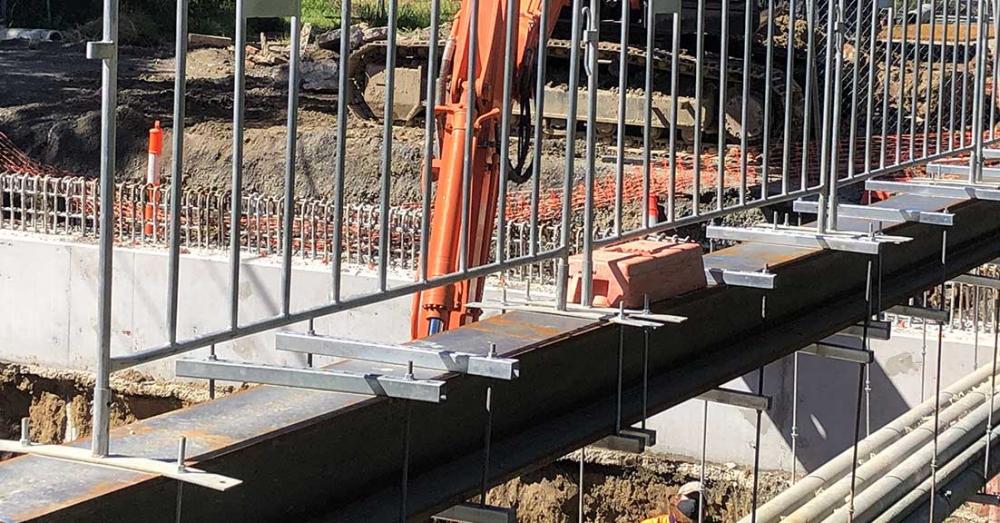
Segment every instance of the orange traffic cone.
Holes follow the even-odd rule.
[[[147,173],[148,197],[144,212],[145,225],[144,230],[145,235],[150,236],[153,234],[153,220],[159,201],[159,194],[162,148],[163,150],[163,132],[160,121],[158,120],[154,122],[154,127],[149,131]]]

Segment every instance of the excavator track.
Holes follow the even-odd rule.
[[[429,43],[416,37],[397,40],[396,83],[393,114],[395,122],[417,126],[423,113]],[[349,71],[355,88],[351,106],[356,115],[370,119],[381,119],[384,105],[386,41],[367,42],[352,53]],[[547,83],[544,122],[555,130],[565,126],[566,113],[562,111],[568,96],[567,77],[572,42],[564,39],[549,39],[547,50],[549,78]],[[616,42],[603,41],[598,43],[599,80],[600,84],[598,125],[600,130],[608,131],[617,125],[618,74],[621,46]],[[694,79],[697,72],[697,58],[685,50],[678,54],[677,67],[680,80],[677,127],[681,141],[691,141],[696,126],[694,106]],[[744,128],[740,121],[743,87],[743,58],[730,57],[728,61],[726,129],[730,142],[739,142]],[[767,80],[767,68],[753,62],[749,70],[751,101],[749,142],[761,141],[764,125],[764,90]],[[771,69],[771,137],[781,133],[780,117],[785,107],[785,72]],[[657,90],[653,95],[654,114],[662,115],[651,122],[655,137],[664,136],[670,125],[671,98],[668,90]],[[642,130],[643,85],[629,85],[625,122],[632,133]],[[703,63],[703,95],[718,93],[717,86],[721,79],[721,65],[718,53],[705,52]],[[718,102],[709,96],[703,96],[701,129],[705,133],[716,134],[718,130]],[[663,49],[653,49],[654,75],[665,76],[667,80],[654,83],[668,86],[673,61],[671,52]],[[630,46],[627,54],[630,70],[639,73],[644,71],[647,55],[645,47]],[[792,81],[793,128],[801,127],[802,89]],[[582,103],[586,98],[586,90],[578,92]],[[610,132],[600,132],[611,140]],[[775,63],[785,62],[776,58]]]

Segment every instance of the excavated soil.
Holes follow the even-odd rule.
[[[30,417],[30,433],[32,441],[40,443],[61,443],[89,436],[91,432],[91,406],[94,383],[92,374],[15,364],[0,363],[0,439],[20,439],[20,418]],[[173,383],[155,380],[137,371],[131,370],[112,375],[113,402],[111,412],[111,426],[120,426],[204,401],[209,397],[207,388],[193,384]],[[231,389],[219,387],[217,393],[228,393]],[[0,453],[0,459],[8,457]]]
[[[589,448],[585,451],[584,484],[584,521],[634,523],[648,517],[666,514],[671,498],[684,483],[700,480],[699,465],[661,454],[649,453],[639,455]],[[516,509],[518,521],[524,523],[577,522],[579,513],[579,452],[537,470],[493,489],[488,494],[488,503]],[[749,469],[732,465],[709,464],[706,468],[706,521],[736,521],[751,510],[752,474]],[[786,486],[787,474],[764,472],[760,478],[760,499],[762,503],[775,495]]]
[[[95,176],[99,173],[100,121],[99,68],[82,58],[85,50],[81,44],[33,44],[4,42],[0,44],[0,68],[4,69],[4,96],[0,98],[0,130],[33,159],[72,174]],[[187,66],[185,185],[191,188],[227,189],[230,184],[232,165],[232,49],[196,49],[189,52]],[[169,49],[123,47],[121,52],[118,107],[117,178],[122,181],[144,178],[147,159],[147,131],[157,119],[165,129],[164,165],[170,165],[174,60]],[[287,90],[286,66],[252,64],[247,69],[243,188],[276,197],[283,192]],[[297,155],[297,197],[332,196],[336,158],[336,95],[305,92],[301,95]],[[350,116],[345,158],[346,200],[360,202],[377,199],[383,151],[383,127],[378,123]],[[392,204],[414,202],[420,199],[420,173],[423,160],[423,128],[395,126],[393,130],[392,159],[393,181]],[[564,169],[564,140],[555,138],[545,143],[541,172],[543,184],[561,181]],[[578,150],[581,156],[585,148],[581,139]]]

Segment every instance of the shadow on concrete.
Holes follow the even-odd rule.
[[[798,420],[797,457],[806,470],[813,470],[853,445],[859,387],[859,365],[852,363],[801,354],[799,358],[798,395]],[[862,408],[860,412],[860,437],[865,438],[868,429],[873,432],[911,408],[903,394],[891,380],[880,363],[876,361],[869,368],[871,415],[866,417],[864,395],[862,391]],[[767,415],[790,447],[792,430],[793,378],[794,355],[767,365],[765,370],[764,391],[773,398],[772,407]],[[751,373],[742,378],[748,390],[757,390],[758,373]]]

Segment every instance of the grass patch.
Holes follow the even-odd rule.
[[[48,27],[66,30],[76,30],[82,38],[99,39],[101,32],[101,0],[7,0],[7,13],[0,13],[14,27]],[[174,34],[175,2],[159,0],[120,0],[122,43],[134,45],[154,45],[171,42]],[[189,32],[231,36],[234,32],[235,0],[189,0]],[[302,21],[321,31],[339,27],[341,0],[302,0]],[[422,29],[430,26],[430,2],[421,0],[398,0],[398,25],[400,30]],[[375,28],[387,25],[386,0],[358,0],[351,6],[353,23],[364,23]],[[248,35],[255,35],[259,32],[288,32],[288,21],[275,19],[249,19],[248,24]],[[441,22],[451,21],[458,9],[460,0],[441,0]]]
[[[302,7],[303,22],[310,23],[318,30],[333,29],[340,27],[340,1],[322,0],[303,0]],[[430,2],[401,0],[397,5],[397,24],[400,30],[422,29],[430,26],[431,21],[430,10]],[[367,0],[352,4],[351,16],[354,23],[364,23],[372,27],[386,26],[388,22],[387,3],[381,3],[376,0]],[[459,0],[441,0],[440,8],[442,22],[448,22],[453,18],[459,7]]]

